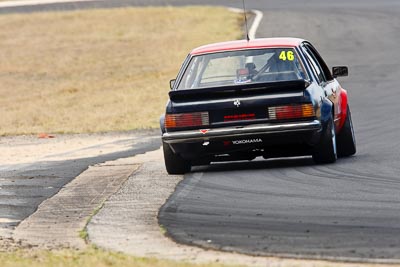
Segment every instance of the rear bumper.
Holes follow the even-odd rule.
[[[185,143],[191,143],[205,141],[224,139],[230,139],[238,137],[249,137],[262,135],[297,132],[318,131],[322,128],[321,122],[317,120],[313,120],[313,121],[285,123],[269,123],[249,125],[248,126],[216,128],[208,129],[204,134],[199,130],[181,131],[165,133],[162,136],[162,140],[166,143],[170,144]]]

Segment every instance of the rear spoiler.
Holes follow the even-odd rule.
[[[169,96],[172,101],[187,100],[212,99],[222,99],[227,97],[238,96],[251,96],[263,94],[276,93],[280,93],[284,92],[286,93],[304,91],[310,84],[310,82],[306,80],[294,80],[292,81],[282,81],[262,83],[236,85],[219,87],[210,87],[198,89],[191,89],[173,90],[169,92]]]

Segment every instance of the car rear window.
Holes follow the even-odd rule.
[[[306,78],[304,70],[298,59],[296,52],[291,48],[269,48],[267,49],[258,49],[224,52],[194,56],[190,61],[179,83],[178,89],[194,89],[210,87],[227,86],[254,83],[297,80]]]

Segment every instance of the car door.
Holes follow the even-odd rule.
[[[317,81],[324,91],[326,97],[333,103],[334,109],[334,120],[336,129],[339,129],[341,115],[340,102],[341,92],[341,88],[339,83],[332,76],[326,64],[322,58],[316,50],[310,43],[305,42],[302,47],[304,53],[310,65],[314,75]]]

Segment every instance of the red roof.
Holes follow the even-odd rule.
[[[217,52],[236,50],[249,49],[256,48],[279,47],[295,47],[301,44],[305,40],[297,38],[264,38],[260,39],[256,39],[248,41],[247,40],[243,40],[224,42],[206,45],[193,49],[190,54],[193,55],[203,54]]]

